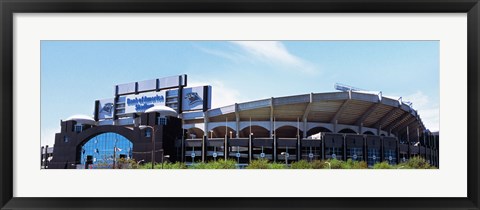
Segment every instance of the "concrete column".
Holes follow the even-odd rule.
[[[273,104],[273,98],[271,102],[272,103],[271,107],[270,116],[270,136],[272,136],[274,132],[274,115],[273,117],[274,113]]]
[[[185,159],[185,138],[186,140],[184,133],[186,132],[182,132],[183,134],[182,133],[181,146],[181,158],[180,158],[183,163],[185,162],[184,157]]]
[[[410,143],[409,132],[409,128],[407,125],[407,142],[408,148],[407,152],[408,150],[407,155],[410,160]]]
[[[337,121],[336,119],[333,125],[333,131],[334,133],[338,133],[337,127],[338,123],[338,119]]]
[[[303,137],[306,138],[307,136],[307,131],[308,127],[307,118],[303,118],[303,128],[304,126],[303,133]]]
[[[227,161],[228,157],[229,150],[228,139],[227,135],[225,135],[224,142],[224,160]]]
[[[204,112],[204,136],[207,136],[209,132],[208,125],[209,120],[208,117],[208,112],[206,112],[208,111]]]
[[[301,139],[300,136],[297,136],[297,160],[295,161],[300,161],[301,157],[301,141],[300,143]]]
[[[236,120],[236,138],[240,138],[239,137],[240,128],[239,130],[240,127],[240,122],[238,117]]]
[[[273,161],[276,162],[277,158],[277,143],[275,134],[272,138],[273,138]]]
[[[417,126],[417,142],[420,142],[420,136],[419,129]]]
[[[202,159],[201,157],[202,162],[205,162],[206,146],[206,140],[207,136],[204,135],[202,138],[202,151],[201,149],[202,153]]]
[[[253,135],[249,134],[248,150],[249,151],[248,156],[249,160],[249,164],[251,163],[252,159],[252,136]]]
[[[235,106],[235,110],[236,122],[236,138],[239,138],[240,126],[240,118],[238,110],[238,105],[236,102]]]

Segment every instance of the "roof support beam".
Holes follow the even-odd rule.
[[[403,123],[402,123],[399,125],[394,129],[393,128],[394,133],[395,131],[398,132],[402,131],[407,127],[408,127],[417,120],[414,116],[413,118],[410,119]]]
[[[341,106],[338,110],[334,116],[330,121],[331,123],[335,123],[338,122],[338,119],[346,108],[350,102],[352,100],[348,99],[341,105]]]
[[[275,128],[274,127],[274,121],[273,123],[274,117],[274,111],[273,100],[273,96],[270,100],[270,136],[273,136]]]
[[[307,118],[312,106],[313,97],[313,93],[310,93],[310,100],[306,108],[302,117],[302,119],[303,119]]]
[[[376,110],[376,108],[380,106],[382,104],[379,102],[375,104],[374,104],[371,106],[369,108],[361,117],[360,116],[356,122],[356,125],[360,126],[364,122],[366,118],[369,118],[367,117]]]
[[[397,106],[396,108],[394,108],[386,114],[378,121],[376,122],[378,123],[375,123],[374,127],[378,128],[378,127],[382,126],[383,128],[383,124],[392,116],[397,112],[398,108]]]
[[[239,131],[240,125],[240,118],[239,114],[238,105],[239,104],[235,103],[235,111],[236,127],[236,138],[239,138],[239,134],[240,130]]]
[[[408,123],[408,124],[400,129],[399,128],[397,132],[401,134],[402,133],[407,131],[409,127],[417,123],[416,122],[416,121],[415,121]],[[417,134],[414,134],[417,132],[409,132],[408,134],[408,138],[411,139],[413,139],[413,136]],[[412,129],[416,129],[415,127]],[[412,138],[411,137],[412,135]]]
[[[313,100],[313,93],[310,93],[310,99],[308,104],[306,108],[302,117],[303,125],[303,137],[306,138],[307,134],[307,121],[308,115],[311,109],[313,102],[312,104]]]
[[[388,125],[387,125],[384,127],[388,130],[392,130],[396,127],[401,123],[402,119],[406,118],[411,114],[408,112],[406,112],[399,117],[394,120]]]

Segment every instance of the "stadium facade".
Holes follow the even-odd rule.
[[[61,132],[56,134],[53,156],[47,159],[42,155],[42,165],[46,168],[98,168],[107,163],[112,163],[121,158],[147,162],[180,161],[188,163],[224,159],[235,159],[239,166],[246,165],[253,160],[261,158],[279,162],[289,162],[301,160],[311,161],[320,159],[361,160],[366,161],[370,166],[378,162],[386,161],[392,164],[397,164],[415,156],[421,156],[434,166],[439,166],[439,134],[431,132],[426,128],[417,112],[408,102],[384,96],[380,93],[365,92],[342,86],[337,92],[317,93],[272,98],[235,104],[211,110],[212,86],[187,87],[187,75],[175,76],[125,84],[116,85],[114,97],[95,101],[94,117],[76,115],[61,121]]]

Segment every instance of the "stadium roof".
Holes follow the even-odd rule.
[[[418,128],[422,131],[426,129],[421,119],[416,110],[400,100],[396,100],[388,97],[384,97],[380,94],[352,91],[347,92],[338,92],[316,93],[272,98],[235,104],[209,110],[205,113],[210,122],[235,121],[238,115],[240,121],[248,121],[249,119],[259,121],[269,121],[272,115],[278,121],[303,121],[304,117],[309,122],[334,123],[340,124],[353,125],[374,128],[380,128],[385,131],[390,131],[395,134],[405,133],[408,126],[411,133]],[[183,119],[187,121],[203,118],[203,114],[195,113],[183,113]]]

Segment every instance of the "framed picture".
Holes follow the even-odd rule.
[[[369,0],[330,2],[259,1],[249,2],[194,1],[174,2],[165,1],[23,2],[2,1],[2,74],[1,209],[102,208],[154,209],[255,209],[286,208],[290,209],[325,208],[353,209],[360,208],[432,209],[437,208],[478,209],[478,71],[479,1],[379,2]],[[232,170],[210,170],[225,167]]]

